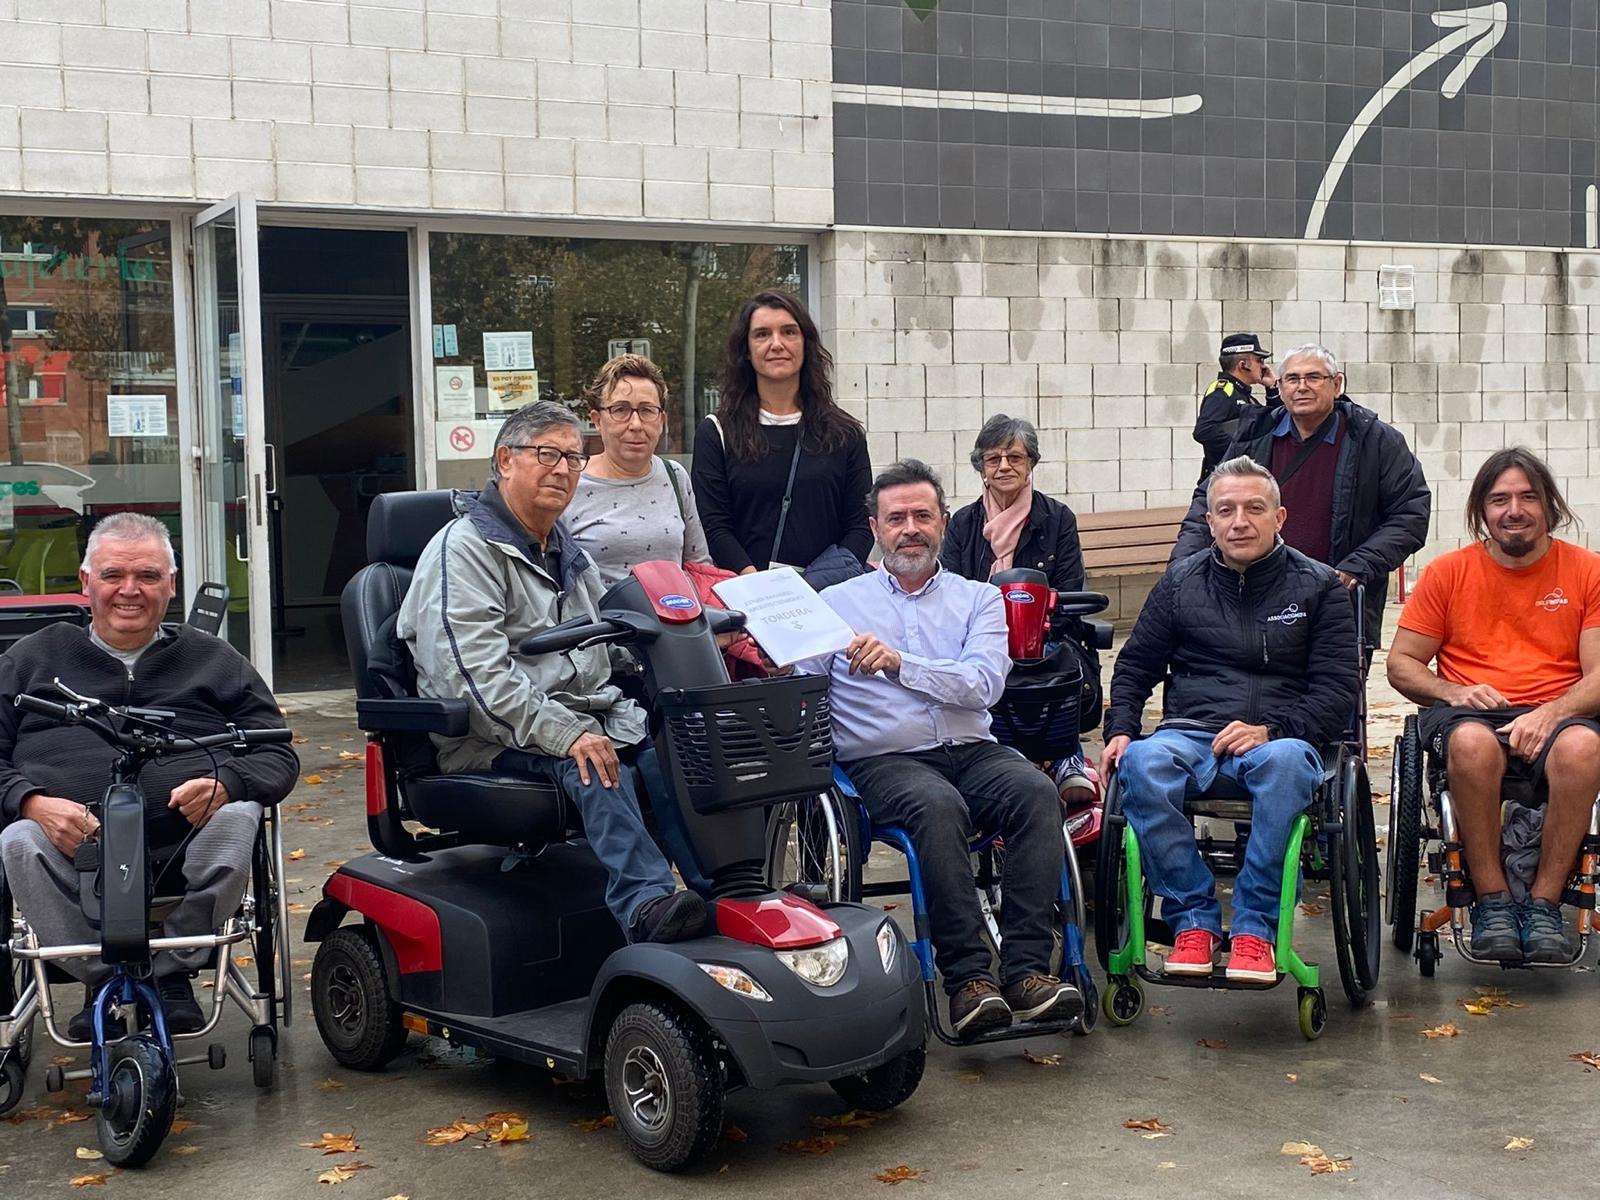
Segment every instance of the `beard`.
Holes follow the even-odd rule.
[[[1540,540],[1529,531],[1519,530],[1500,534],[1493,539],[1498,547],[1508,558],[1523,558],[1536,549]]]
[[[892,549],[886,548],[883,558],[883,565],[895,575],[918,575],[928,570],[937,562],[939,545],[919,536],[902,538]]]

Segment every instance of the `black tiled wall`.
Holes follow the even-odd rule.
[[[835,83],[1083,98],[1203,97],[1197,113],[1153,120],[1009,113],[845,102],[836,103],[836,219],[840,224],[1299,238],[1331,157],[1356,116],[1387,80],[1446,33],[1429,18],[1436,11],[1470,7],[1471,0],[833,0]],[[1385,110],[1359,144],[1327,211],[1322,238],[1563,246],[1585,244],[1585,188],[1596,181],[1596,139],[1600,132],[1598,0],[1505,0],[1510,15],[1504,36],[1452,100],[1441,95],[1441,83],[1463,58],[1458,50],[1421,73]]]

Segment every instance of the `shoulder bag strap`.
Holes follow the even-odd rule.
[[[662,456],[657,455],[658,460],[662,462],[675,498],[680,517],[687,528],[687,515],[685,501],[681,483],[677,475],[674,462]]]
[[[768,561],[779,561],[778,556],[792,499],[792,493],[798,465],[800,460],[803,437],[803,424],[796,427],[796,444],[792,458],[776,531],[772,550]]]

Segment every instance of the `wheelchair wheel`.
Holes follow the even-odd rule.
[[[1128,915],[1126,911],[1127,871],[1123,846],[1124,826],[1121,820],[1121,790],[1118,778],[1114,775],[1106,787],[1104,820],[1096,848],[1097,857],[1093,880],[1094,894],[1093,914],[1097,958],[1103,971],[1109,971],[1110,954],[1126,942],[1128,935]],[[1109,986],[1106,995],[1109,1004],[1115,989]],[[1109,1007],[1106,1016],[1118,1024]]]
[[[167,1052],[149,1035],[137,1035],[113,1044],[107,1051],[106,1098],[97,1119],[100,1143],[107,1162],[118,1167],[138,1167],[150,1162],[170,1130],[177,1104],[177,1079]]]
[[[8,1053],[0,1061],[0,1114],[7,1113],[19,1103],[24,1093],[25,1088],[26,1066],[12,1053]]]
[[[28,963],[13,957],[4,949],[0,947],[0,1014],[8,1014],[13,1011],[28,983],[31,970]],[[6,1089],[0,1089],[0,1115],[20,1100],[21,1090],[20,1078],[26,1071],[31,1061],[34,1031],[34,1026],[31,1021],[19,1034],[15,1043],[3,1057],[6,1064],[16,1063],[19,1071],[18,1087],[8,1095]],[[0,877],[0,939],[10,937],[12,926],[12,908],[9,894]]]
[[[401,1023],[400,1008],[390,992],[383,962],[369,930],[348,926],[335,930],[320,944],[312,965],[312,1009],[319,1033],[334,1058],[344,1066],[363,1071],[376,1071],[386,1065],[404,1046],[408,1032]]]
[[[1361,760],[1351,755],[1343,757],[1338,769],[1338,791],[1328,799],[1330,808],[1336,805],[1341,831],[1329,838],[1329,866],[1330,902],[1341,983],[1353,1006],[1366,1003],[1368,991],[1376,985],[1379,964],[1381,927],[1378,905],[1378,869],[1370,789]]]
[[[1394,742],[1387,851],[1385,918],[1391,926],[1392,945],[1403,954],[1411,951],[1415,935],[1419,866],[1421,850],[1421,814],[1423,798],[1423,751],[1416,718],[1413,714],[1406,719],[1402,736]]]
[[[767,882],[774,890],[794,889],[815,902],[859,901],[861,894],[862,865],[860,819],[855,802],[835,788],[817,796],[773,805],[769,811],[767,833]]]
[[[253,942],[258,990],[267,998],[268,1010],[274,1021],[278,1020],[280,995],[278,965],[279,953],[275,885],[271,861],[271,837],[265,823],[273,818],[268,814],[257,837],[252,857],[252,874],[251,893],[254,899],[254,918],[256,925]]]

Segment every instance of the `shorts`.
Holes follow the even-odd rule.
[[[1446,747],[1451,733],[1457,725],[1469,721],[1485,724],[1496,731],[1517,717],[1534,710],[1532,705],[1485,710],[1439,702],[1421,711],[1418,718],[1419,735],[1425,748],[1443,765],[1447,760]],[[1559,732],[1570,726],[1581,726],[1600,733],[1600,722],[1590,718],[1574,717],[1560,722],[1535,761],[1529,762],[1509,753],[1509,735],[1497,733],[1498,740],[1506,750],[1507,763],[1502,795],[1528,806],[1544,801],[1544,767],[1546,758]]]

